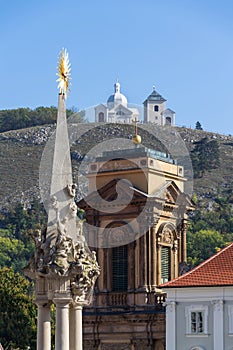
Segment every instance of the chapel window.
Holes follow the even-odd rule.
[[[171,117],[166,117],[166,125],[171,125]]]
[[[104,118],[104,113],[102,112],[100,112],[98,116],[99,123],[100,122],[104,122],[105,121]]]
[[[157,105],[154,106],[154,111],[157,112],[159,111],[159,106]]]
[[[201,311],[195,311],[191,312],[191,334],[199,334],[204,332],[203,321],[203,312]]]
[[[190,305],[185,308],[186,322],[186,334],[189,335],[193,335],[193,336],[201,334],[207,334],[208,324],[207,326],[208,314],[208,306],[206,305]],[[193,350],[196,348],[194,346]]]

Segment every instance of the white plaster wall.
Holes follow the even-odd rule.
[[[95,121],[97,122],[99,121],[98,118],[100,112],[103,112],[104,113],[105,121],[107,121],[107,108],[103,105],[101,104],[95,107]]]
[[[215,303],[222,299],[223,302],[223,333],[224,335],[223,350],[233,350],[233,333],[229,335],[229,314],[228,309],[229,305],[233,305],[233,286],[231,287],[219,287],[185,288],[163,289],[163,291],[167,293],[167,299],[172,300],[176,302],[176,350],[189,350],[195,346],[200,346],[207,350],[211,350],[216,349],[216,345],[214,348],[214,333],[218,332],[218,327],[221,327],[218,322],[220,319],[217,320],[217,328],[214,332],[214,323],[213,320]],[[185,307],[191,305],[208,305],[208,336],[197,336],[191,337],[186,335],[186,330]]]
[[[149,122],[154,123],[159,125],[163,125],[162,120],[162,118],[161,114],[164,110],[166,105],[166,102],[162,102],[161,104],[158,100],[158,102],[147,102],[146,106],[148,107],[144,109],[144,113],[146,113],[146,118],[143,119],[148,121],[146,122]],[[154,111],[154,106],[157,105],[159,106],[159,111],[157,112]],[[157,115],[158,119],[156,121],[155,118]]]

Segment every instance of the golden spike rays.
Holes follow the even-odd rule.
[[[57,78],[59,92],[60,94],[64,94],[66,96],[69,91],[70,79],[71,81],[70,72],[71,71],[68,54],[66,50],[66,49],[63,48],[59,56],[58,69],[58,71],[56,75],[58,76],[58,80]]]

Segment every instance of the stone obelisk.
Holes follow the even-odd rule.
[[[49,197],[48,224],[44,230],[37,230],[33,236],[35,244],[35,253],[28,266],[25,270],[25,274],[34,280],[36,286],[35,301],[38,306],[37,345],[37,350],[51,350],[51,334],[50,311],[51,304],[55,304],[56,310],[55,350],[82,350],[82,307],[90,303],[95,282],[100,272],[96,259],[95,253],[90,251],[81,232],[77,230],[77,208],[74,200],[76,186],[72,181],[72,173],[66,113],[65,100],[69,88],[70,68],[67,51],[63,49],[59,57],[58,75],[59,89],[57,122],[55,138],[52,144],[53,159],[51,169],[47,169],[51,175],[50,193]]]

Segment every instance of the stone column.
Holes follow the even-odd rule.
[[[176,350],[176,303],[173,301],[168,301],[164,304],[166,305],[166,348],[170,350]]]
[[[104,259],[104,252],[103,248],[99,248],[97,252],[98,256],[98,260],[101,270],[103,271],[106,267]],[[102,272],[101,274],[98,281],[98,289],[102,292],[105,287],[104,284],[104,275]]]
[[[70,346],[69,350],[82,350],[82,306],[75,303],[70,307]]]
[[[135,254],[134,258],[135,270],[135,289],[138,289],[140,285],[140,270],[139,263],[140,259],[139,242],[139,238],[137,234],[135,237]]]
[[[135,261],[134,263],[135,255],[135,241],[128,245],[128,290],[134,290],[135,288]]]
[[[158,244],[157,249],[157,283],[158,285],[161,284],[161,246],[162,245]]]
[[[69,305],[72,299],[68,298],[56,298],[53,300],[56,306],[56,323],[55,344],[55,350],[69,350]]]
[[[183,219],[182,226],[182,234],[181,238],[183,243],[182,246],[182,261],[185,262],[187,261],[187,247],[186,238],[188,225],[186,221],[184,220]]]
[[[51,331],[50,310],[50,304],[45,300],[37,300],[36,303],[38,307],[37,329],[37,350],[50,350],[51,348]]]
[[[141,273],[141,283],[140,283],[142,288],[147,288],[148,281],[147,280],[147,246],[146,242],[147,234],[146,232],[140,239],[140,249]]]
[[[156,287],[157,283],[157,273],[156,273],[158,265],[157,266],[156,258],[157,250],[156,233],[156,227],[154,226],[150,229],[152,230],[151,245],[151,260],[152,272],[152,276],[151,280],[152,288],[155,287]]]
[[[179,273],[178,269],[179,270],[178,266],[179,268],[178,259],[178,241],[176,240],[175,239],[173,248],[174,254],[174,275],[173,279],[174,278],[178,277]]]
[[[150,291],[151,289],[151,274],[152,270],[151,265],[151,247],[152,243],[151,239],[152,235],[152,230],[150,227],[147,233],[146,242],[146,249],[147,255],[146,259],[147,267],[147,285],[149,288]]]
[[[224,323],[223,316],[223,300],[214,300],[213,302],[212,300],[213,308],[213,331],[214,343],[213,350],[224,350],[224,332],[223,321]]]

